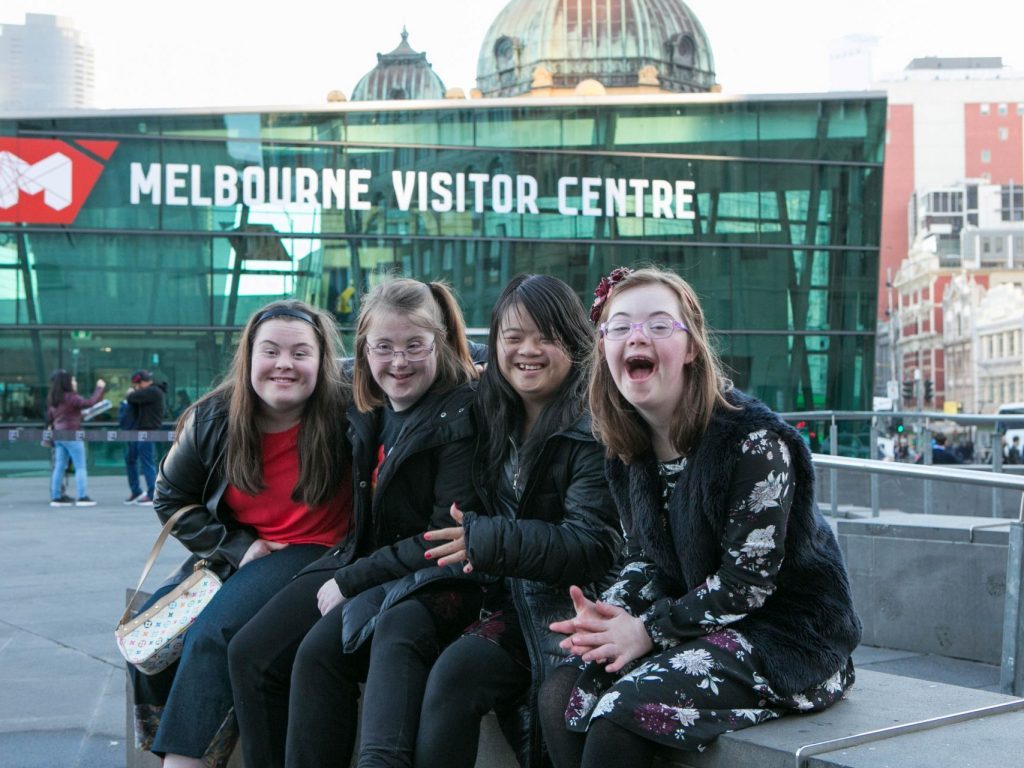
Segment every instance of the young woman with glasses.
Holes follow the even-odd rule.
[[[229,651],[231,675],[246,767],[347,765],[355,745],[361,683],[371,674],[362,706],[361,744],[396,749],[380,739],[374,727],[410,700],[418,709],[423,681],[392,664],[369,670],[370,651],[381,643],[373,632],[378,612],[388,604],[406,597],[422,610],[423,622],[410,622],[398,633],[389,633],[384,642],[399,644],[437,643],[454,636],[480,613],[481,589],[454,566],[441,573],[427,557],[423,531],[451,526],[450,507],[476,504],[470,471],[475,432],[471,411],[476,370],[470,358],[463,318],[453,295],[444,284],[396,278],[380,285],[362,300],[356,332],[353,380],[354,405],[348,412],[348,435],[352,450],[354,529],[345,542],[290,582],[232,641]]]
[[[540,696],[544,735],[556,768],[650,767],[658,746],[698,751],[721,734],[795,712],[822,710],[841,698],[855,679],[850,656],[861,634],[837,541],[814,504],[814,473],[808,449],[798,433],[760,402],[735,390],[725,378],[706,331],[703,312],[693,289],[675,273],[654,269],[618,269],[600,282],[591,316],[602,334],[592,359],[589,395],[596,434],[608,447],[607,475],[627,539],[625,564],[618,579],[596,603],[572,587],[576,618],[551,624],[574,657],[549,678]]]

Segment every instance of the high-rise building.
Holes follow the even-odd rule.
[[[888,94],[888,109],[879,285],[879,319],[886,318],[885,281],[895,274],[908,253],[916,233],[911,230],[908,209],[915,191],[953,186],[970,179],[998,185],[1021,184],[1024,179],[1024,72],[1006,68],[999,57],[914,59],[899,75],[883,80],[877,85]]]
[[[26,14],[26,24],[0,24],[0,112],[30,112],[44,110],[77,109],[94,107],[94,51],[69,19],[45,14]]]
[[[900,74],[883,79],[875,86],[888,96],[879,286],[876,394],[890,392],[919,368],[935,383],[936,405],[945,399],[942,319],[943,289],[958,270],[985,267],[973,258],[961,258],[962,229],[980,227],[989,228],[1022,220],[1021,183],[1024,178],[1024,73],[1004,66],[1000,57],[914,59]]]

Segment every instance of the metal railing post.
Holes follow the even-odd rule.
[[[1024,625],[1024,596],[1022,596],[1022,581],[1024,581],[1024,495],[1022,495],[1020,519],[1010,523],[1004,615],[1000,686],[1002,692],[1020,696],[1024,691]]]
[[[830,493],[831,513],[833,518],[838,517],[838,478],[836,470],[832,469],[829,476],[830,488]],[[834,412],[831,417],[830,432],[830,452],[832,456],[838,456],[838,431]]]
[[[1002,435],[998,423],[993,431],[992,442],[992,471],[995,473],[1002,473],[1003,469],[1002,457]],[[999,517],[1000,506],[999,503],[999,491],[996,487],[991,489],[991,517]]]
[[[929,422],[926,418],[922,427],[923,447],[923,456],[922,463],[928,466],[933,464],[932,434]],[[923,483],[923,499],[922,497],[923,510],[925,514],[930,514],[933,509],[932,482],[926,479]]]
[[[872,517],[878,517],[880,513],[879,478],[876,474],[872,473],[869,478]],[[872,417],[870,429],[870,453],[869,458],[873,460],[878,460],[878,438],[879,434],[878,425],[878,417]]]

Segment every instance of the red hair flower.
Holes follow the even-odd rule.
[[[611,292],[612,288],[626,277],[634,271],[630,268],[624,266],[613,269],[607,277],[602,277],[599,282],[594,291],[595,298],[590,311],[590,317],[593,323],[597,323],[601,315],[603,306]]]

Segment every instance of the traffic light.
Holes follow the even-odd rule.
[[[933,398],[933,382],[929,379],[924,379],[924,402],[932,402]]]
[[[894,417],[892,421],[894,429],[897,434],[901,434],[905,431],[905,427],[902,418],[898,417]]]
[[[902,382],[902,394],[905,401],[912,401],[914,398],[914,384],[913,380],[906,380]]]

